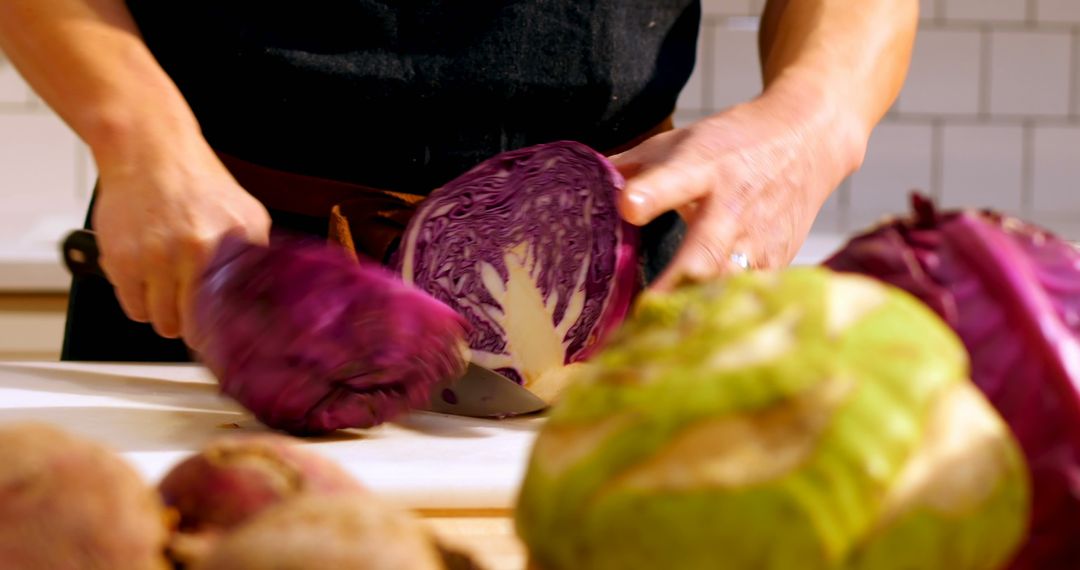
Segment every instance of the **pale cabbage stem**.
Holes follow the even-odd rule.
[[[521,243],[506,253],[504,260],[508,276],[505,284],[494,267],[486,263],[481,266],[481,280],[492,296],[504,309],[496,314],[496,322],[503,330],[506,340],[506,355],[477,350],[473,351],[474,362],[489,368],[513,367],[521,371],[527,386],[547,371],[563,367],[567,332],[580,319],[585,303],[584,285],[591,259],[584,259],[573,287],[574,292],[559,323],[553,326],[554,312],[559,299],[558,292],[553,292],[545,302],[536,284],[536,278],[542,270],[527,244]],[[506,318],[509,312],[514,318]]]

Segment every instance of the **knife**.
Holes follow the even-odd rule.
[[[547,408],[548,403],[519,384],[503,375],[470,362],[465,373],[461,378],[440,384],[433,390],[429,404],[429,411],[440,413],[482,418],[501,418],[524,415],[539,412]]]
[[[440,413],[481,418],[502,418],[536,413],[549,407],[546,402],[523,386],[507,377],[484,367],[470,363],[464,375],[437,385],[431,395],[428,411]],[[100,255],[94,231],[88,230],[76,230],[69,233],[62,242],[62,257],[69,271],[74,275],[91,275],[106,278],[99,262]]]

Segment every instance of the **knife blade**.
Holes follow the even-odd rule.
[[[438,385],[431,395],[429,411],[441,413],[480,418],[501,418],[531,414],[542,411],[548,407],[547,402],[516,382],[505,376],[470,362],[464,375],[457,379]]]
[[[500,418],[524,415],[541,411],[547,408],[548,404],[523,386],[501,374],[470,362],[464,375],[436,386],[431,395],[429,411],[447,414],[483,418]],[[66,236],[62,244],[62,257],[72,275],[90,275],[106,277],[99,263],[100,255],[94,231],[89,230],[74,230]]]

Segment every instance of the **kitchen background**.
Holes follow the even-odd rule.
[[[922,19],[909,78],[899,100],[873,136],[863,168],[839,188],[820,215],[800,261],[815,261],[842,241],[845,235],[888,214],[905,210],[909,191],[918,187],[949,205],[993,206],[1026,217],[1074,239],[1080,239],[1080,0],[921,0]],[[65,231],[80,224],[96,172],[85,147],[37,97],[0,55],[0,284],[0,358],[54,358],[58,353],[68,279],[58,260],[56,242]],[[753,96],[761,88],[756,47],[757,18],[765,0],[704,0],[705,12],[696,71],[679,102],[677,121],[682,124]]]

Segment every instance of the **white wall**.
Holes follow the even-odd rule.
[[[908,190],[920,187],[949,204],[1001,207],[1057,229],[1071,238],[1080,238],[1080,0],[922,0],[923,20],[910,77],[897,105],[873,136],[865,166],[833,195],[814,230],[820,232],[845,231],[862,226],[887,213],[905,210]],[[62,270],[41,271],[55,261],[55,242],[67,228],[80,224],[95,172],[84,146],[28,89],[11,66],[0,56],[0,287],[14,275],[12,259],[37,258],[38,282],[50,281],[65,287]],[[698,67],[680,101],[679,120],[683,123],[754,95],[760,88],[755,38],[756,20],[764,0],[704,0],[706,12]]]
[[[840,187],[818,220],[816,231],[845,231],[860,228],[885,214],[906,210],[909,190],[918,187],[952,206],[990,206],[1023,216],[1080,240],[1080,0],[922,0],[920,30],[908,80],[897,104],[873,135],[864,167]],[[700,50],[700,61],[691,84],[680,100],[679,120],[684,123],[760,92],[756,46],[756,17],[763,3],[759,0],[704,0],[706,15]]]
[[[68,229],[81,226],[94,178],[94,167],[85,146],[32,92],[7,60],[0,53],[0,290],[42,291],[67,289],[67,276],[59,264],[57,241]]]

